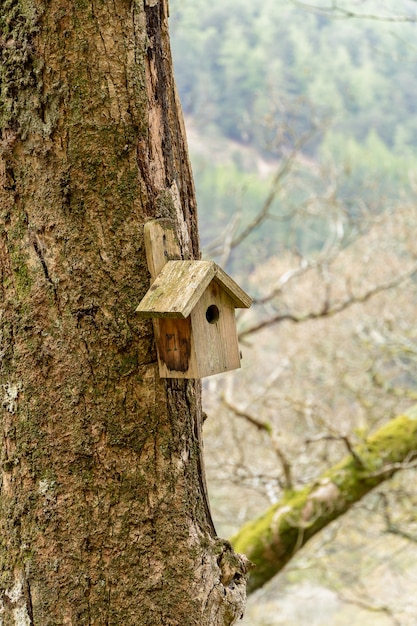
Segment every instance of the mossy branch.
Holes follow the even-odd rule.
[[[246,524],[230,541],[237,552],[245,554],[256,566],[249,580],[248,587],[249,594],[262,586],[283,568],[303,545],[331,522],[341,516],[373,489],[401,469],[413,467],[417,456],[417,404],[405,413],[387,423],[339,463],[326,471],[312,484],[302,489],[287,494],[260,517]],[[361,465],[357,464],[357,458],[361,458]]]

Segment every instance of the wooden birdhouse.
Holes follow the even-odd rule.
[[[178,260],[167,260],[153,281],[150,288],[135,311],[142,317],[153,319],[160,375],[165,378],[199,378],[235,369],[240,367],[240,358],[235,317],[235,308],[249,308],[252,299],[213,261]],[[144,238],[147,243],[148,264],[151,270],[155,270],[155,255],[149,249],[161,244],[166,247],[168,239],[166,227],[167,220],[158,220],[146,224],[149,236]],[[170,232],[171,242],[175,244],[172,226]],[[172,257],[165,249],[164,259]]]

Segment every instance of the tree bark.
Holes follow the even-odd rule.
[[[193,185],[172,73],[165,0],[3,0],[0,17],[1,86],[0,95],[1,150],[0,171],[0,369],[2,401],[1,493],[0,498],[0,624],[31,625],[231,625],[244,611],[246,562],[215,536],[206,498],[201,453],[201,407],[199,382],[159,379],[151,322],[137,320],[134,311],[147,289],[149,280],[143,243],[144,220],[168,216],[176,220],[184,257],[200,257]]]
[[[322,474],[314,483],[301,490],[290,492],[263,515],[243,526],[230,541],[236,550],[244,552],[255,565],[248,584],[248,592],[250,593],[261,587],[283,568],[303,545],[330,523],[345,513],[373,489],[402,469],[415,466],[417,457],[417,405],[405,413],[392,420],[382,427],[342,461]]]

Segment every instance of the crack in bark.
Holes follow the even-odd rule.
[[[169,123],[170,117],[169,113],[170,109],[168,90],[167,88],[170,84],[167,74],[167,61],[163,38],[163,25],[165,21],[165,4],[159,1],[158,3],[145,5],[146,25],[146,30],[148,37],[147,58],[150,69],[153,65],[154,72],[150,71],[152,88],[153,102],[149,102],[151,108],[157,106],[161,108],[162,112],[162,121],[163,135],[161,141],[163,152],[165,156],[163,164],[165,177],[165,187],[169,187],[174,177],[175,172],[169,171],[170,158],[173,153],[171,130]]]
[[[33,613],[33,608],[31,590],[29,580],[27,577],[24,577],[24,593],[26,601],[26,607],[29,620],[31,626],[35,626],[34,618]]]
[[[37,255],[40,261],[46,278],[49,283],[53,283],[50,277],[48,268],[42,252],[41,248],[36,240],[34,240],[33,243],[34,248]]]
[[[217,534],[212,517],[206,481],[205,468],[203,452],[203,445],[202,428],[204,419],[201,409],[199,409],[196,418],[194,421],[194,435],[197,441],[199,450],[198,457],[198,470],[200,486],[204,501],[204,506],[208,523],[214,535],[212,536],[217,536]]]
[[[90,358],[90,354],[88,342],[84,338],[80,338],[80,345],[84,347],[85,351],[85,355],[90,372],[92,380],[93,380],[94,384],[96,384],[96,379],[93,364]]]
[[[53,290],[54,294],[55,301],[57,301],[57,287],[50,275],[48,267],[42,250],[42,245],[36,240],[38,239],[33,238],[32,243],[36,254],[41,264],[46,280]]]

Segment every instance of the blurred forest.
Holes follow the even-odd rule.
[[[200,231],[205,256],[215,257],[255,299],[254,306],[239,318],[243,358],[241,371],[205,380],[206,423],[205,428],[206,463],[213,516],[220,536],[230,537],[290,491],[311,483],[389,420],[417,402],[417,238],[417,88],[414,70],[417,64],[417,10],[416,1],[380,2],[358,0],[342,3],[346,10],[359,11],[376,19],[348,18],[333,2],[321,3],[322,11],[309,11],[288,0],[210,0],[170,0],[170,27],[177,85],[184,110],[199,206]],[[366,625],[416,624],[417,495],[414,453],[399,472],[310,541],[271,582],[249,598],[245,626]]]
[[[172,0],[170,24],[177,82],[184,111],[190,126],[199,136],[198,146],[191,145],[199,201],[203,243],[207,243],[227,226],[236,212],[244,213],[240,220],[247,219],[263,199],[265,180],[273,169],[275,160],[287,156],[300,138],[304,138],[302,153],[292,180],[290,197],[276,198],[273,212],[277,217],[287,216],[289,205],[300,205],[313,190],[322,191],[323,177],[339,177],[338,196],[353,214],[358,194],[376,210],[402,193],[411,192],[410,169],[414,169],[417,141],[417,110],[413,75],[417,60],[414,23],[386,23],[370,20],[333,20],[298,8],[287,1],[212,0]],[[242,254],[247,265],[262,255],[266,257],[276,252],[277,246],[286,247],[290,225],[274,220],[255,231]],[[320,244],[326,224],[315,221],[310,233],[298,232],[299,245],[310,250]],[[373,7],[379,13],[387,3],[355,3]],[[396,12],[415,2],[395,3]],[[214,159],[210,144],[220,154]]]

